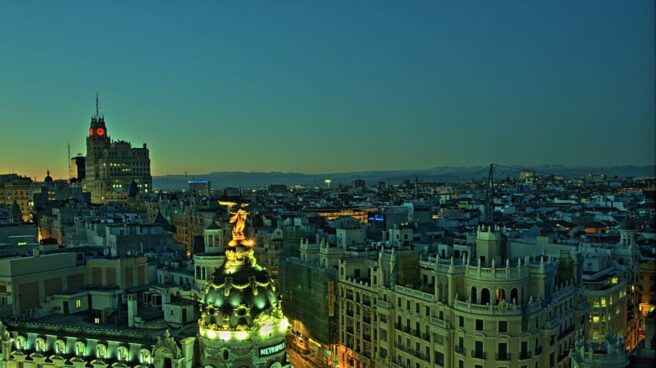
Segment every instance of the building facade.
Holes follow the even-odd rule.
[[[569,281],[557,280],[558,260],[544,256],[510,259],[503,257],[503,246],[499,232],[491,229],[478,229],[475,255],[464,254],[461,259],[431,258],[419,261],[418,272],[401,271],[403,264],[410,264],[408,252],[398,252],[394,249],[380,252],[378,261],[363,259],[346,259],[340,263],[339,273],[340,349],[340,367],[397,367],[401,368],[456,367],[482,368],[492,366],[515,367],[568,367],[570,363],[569,354],[574,343],[575,331],[583,326],[586,307],[581,291]]]
[[[112,202],[123,202],[127,200],[132,183],[134,182],[140,193],[147,193],[152,190],[152,181],[150,165],[149,151],[145,143],[140,147],[132,147],[130,143],[125,141],[111,141],[104,118],[97,109],[96,115],[92,117],[86,143],[87,153],[84,162],[85,166],[83,184],[84,190],[91,193],[91,203],[102,204]]]

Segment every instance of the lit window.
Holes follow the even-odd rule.
[[[78,299],[76,301],[76,308],[81,308],[81,301],[82,300]]]
[[[95,317],[94,319],[94,323],[96,324],[100,324],[100,319],[99,317]]]

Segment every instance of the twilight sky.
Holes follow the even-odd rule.
[[[11,171],[41,178],[48,167],[58,178],[66,175],[66,144],[70,142],[72,154],[85,151],[84,141],[98,90],[110,137],[150,146],[153,175],[223,171],[289,171],[310,173],[486,164],[531,165],[545,164],[594,165],[651,164],[655,162],[655,29],[653,0],[475,1],[87,1],[17,1],[0,3],[0,173]]]

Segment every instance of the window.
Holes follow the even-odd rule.
[[[78,299],[76,301],[76,308],[81,308],[81,301],[82,300]]]
[[[480,331],[482,331],[484,329],[483,320],[480,319],[476,319],[475,322],[475,330]]]
[[[459,323],[459,327],[464,327],[464,317],[460,316],[458,317]]]
[[[436,351],[434,355],[434,360],[436,365],[440,366],[444,366],[444,355],[442,352]]]
[[[498,328],[498,332],[507,332],[507,321],[499,321]]]
[[[498,346],[498,358],[499,360],[503,360],[507,359],[508,355],[507,357],[508,352],[507,349],[507,344],[505,343],[499,343]]]
[[[94,323],[96,324],[100,324],[100,319],[99,317],[95,317],[94,319]]]

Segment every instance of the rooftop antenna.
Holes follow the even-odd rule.
[[[418,196],[418,178],[416,175],[415,179],[414,192],[414,199],[417,200]]]
[[[486,186],[485,211],[485,221],[489,226],[493,221],[493,213],[494,191],[494,173],[493,164],[490,164],[489,168],[487,181]]]
[[[71,180],[71,158],[70,147],[70,143],[67,143],[67,157],[68,171],[68,175],[69,183]]]

